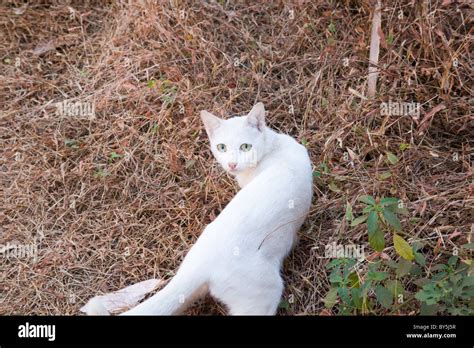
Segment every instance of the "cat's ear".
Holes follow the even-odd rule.
[[[212,137],[213,131],[219,127],[222,121],[223,120],[217,117],[205,110],[202,110],[200,114],[202,120],[204,124],[208,137]]]
[[[255,104],[249,113],[247,117],[247,120],[248,124],[256,128],[260,131],[264,131],[263,130],[265,126],[265,109],[263,103],[259,102],[259,103]]]

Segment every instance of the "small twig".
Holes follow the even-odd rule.
[[[368,85],[367,96],[372,97],[375,95],[377,82],[378,73],[378,69],[377,67],[379,58],[380,40],[380,36],[379,32],[381,25],[381,2],[382,1],[378,0],[375,9],[372,23],[371,38],[370,46],[369,63]]]

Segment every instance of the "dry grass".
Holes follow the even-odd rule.
[[[367,233],[362,225],[352,229],[344,219],[345,203],[350,202],[360,211],[355,199],[362,194],[399,197],[406,203],[414,222],[403,221],[408,240],[427,239],[432,245],[426,249],[429,266],[445,258],[444,253],[470,240],[473,233],[473,172],[471,160],[473,133],[472,5],[448,1],[408,2],[394,1],[385,3],[381,19],[385,39],[381,48],[378,95],[369,101],[361,99],[348,88],[365,93],[373,2],[361,1],[306,1],[257,4],[249,2],[161,2],[134,1],[117,3],[49,1],[33,2],[22,8],[23,1],[3,2],[0,6],[0,104],[0,170],[2,197],[0,215],[0,244],[14,241],[26,245],[42,234],[36,262],[28,258],[0,258],[0,314],[75,314],[89,298],[151,277],[170,278],[202,230],[232,198],[238,187],[213,161],[198,113],[202,108],[223,115],[247,112],[256,101],[263,101],[268,109],[268,125],[307,144],[316,171],[324,161],[331,171],[315,178],[313,210],[300,234],[300,243],[284,265],[285,297],[294,296],[294,303],[280,314],[320,314],[324,306],[321,300],[329,287],[326,259],[318,258],[327,242],[367,244]],[[55,103],[67,100],[95,103],[95,119],[56,115]],[[380,102],[390,100],[422,103],[421,117],[380,115]],[[190,309],[189,314],[224,314],[224,308],[209,298]],[[387,165],[384,152],[391,151],[401,159],[396,165]],[[417,308],[409,305],[396,313],[417,313]],[[356,156],[351,162],[343,156],[349,147]],[[393,176],[382,181],[379,175],[389,169]],[[433,114],[428,112],[442,103],[446,108]],[[392,258],[396,257],[390,245],[385,252]],[[400,144],[409,144],[411,148],[401,151]]]

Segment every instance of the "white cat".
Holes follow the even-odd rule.
[[[206,111],[200,113],[210,140],[212,153],[223,168],[237,179],[241,189],[215,220],[206,227],[183,261],[177,273],[163,289],[147,300],[123,314],[128,315],[167,315],[180,313],[197,299],[209,292],[215,298],[225,304],[232,315],[274,315],[277,310],[284,286],[280,273],[283,261],[295,243],[297,232],[309,211],[312,195],[312,170],[307,150],[288,135],[279,134],[265,126],[265,110],[262,103],[257,103],[248,115],[223,120]]]

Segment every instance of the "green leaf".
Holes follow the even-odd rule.
[[[413,265],[411,261],[406,260],[403,258],[401,258],[398,263],[398,268],[397,266],[396,274],[400,277],[402,277],[408,274],[409,274],[410,271]]]
[[[382,173],[379,175],[379,179],[381,180],[385,180],[391,177],[392,175],[393,174],[389,171]]]
[[[369,271],[367,274],[367,279],[369,280],[378,281],[382,281],[388,278],[388,274],[387,272]]]
[[[117,159],[122,157],[122,155],[115,152],[112,152],[110,155],[110,159],[112,160]]]
[[[375,211],[371,211],[369,215],[367,220],[367,224],[369,236],[373,234],[378,229],[379,225],[377,213]]]
[[[385,260],[383,261],[385,265],[386,264],[389,267],[396,270],[398,267],[398,263],[396,261],[389,259],[391,260]]]
[[[434,305],[438,303],[441,299],[442,297],[442,291],[440,287],[439,287],[434,283],[431,282],[423,286],[422,290],[418,291],[415,295],[415,298],[421,301],[426,303],[428,305]]]
[[[418,278],[420,279],[416,279],[412,282],[415,284],[419,287],[421,288],[425,285],[430,282],[430,279],[426,278]]]
[[[370,205],[375,205],[376,203],[375,199],[372,196],[368,195],[363,195],[358,198],[359,201]]]
[[[365,207],[362,212],[364,213],[362,214],[367,214],[374,209],[374,206],[369,205],[365,206]]]
[[[380,266],[381,264],[381,262],[379,261],[374,261],[376,262],[372,262],[368,263],[368,270],[374,272],[376,272]]]
[[[324,299],[325,307],[329,309],[333,307],[335,304],[337,300],[338,294],[338,289],[339,288],[335,287],[329,290]]]
[[[363,300],[362,292],[360,288],[351,288],[351,296],[354,304],[356,308],[360,309],[362,308]]]
[[[283,309],[288,310],[290,305],[288,301],[284,299],[282,299],[279,304],[279,308]]]
[[[387,151],[386,153],[388,161],[392,164],[394,165],[398,163],[399,160],[398,157],[391,152]]]
[[[389,207],[391,208],[392,207],[396,207],[392,210],[396,213],[399,214],[406,216],[410,215],[409,214],[409,213],[408,209],[404,207],[402,208],[397,207],[393,206]]]
[[[436,314],[438,309],[436,305],[435,304],[431,305],[429,305],[424,302],[421,303],[420,311],[420,315],[422,315],[431,316]]]
[[[463,280],[461,286],[462,288],[467,287],[474,287],[474,276],[466,276]]]
[[[402,143],[399,145],[399,149],[402,151],[404,151],[410,148],[410,144],[404,143]]]
[[[369,244],[378,252],[382,252],[385,247],[385,243],[384,234],[380,229],[377,229],[374,233],[370,234],[369,235]]]
[[[419,301],[426,302],[431,298],[430,294],[427,291],[423,290],[424,289],[426,285],[425,285],[422,290],[421,290],[415,294],[415,298],[419,300]],[[429,284],[430,283],[426,284],[429,285]]]
[[[389,280],[385,282],[385,286],[389,289],[392,294],[394,298],[397,298],[401,293],[403,296],[404,292],[404,289],[400,281],[396,280]]]
[[[368,217],[368,215],[364,215],[360,216],[356,218],[352,221],[351,226],[352,227],[356,226],[366,221]]]
[[[377,285],[375,289],[375,291],[376,297],[379,303],[385,308],[390,309],[392,305],[393,301],[393,296],[391,291],[385,287],[381,285]]]
[[[441,273],[437,273],[433,275],[431,279],[434,281],[441,281],[447,276],[447,272],[439,272]]]
[[[346,304],[350,304],[351,302],[349,289],[348,289],[345,287],[339,287],[338,290],[339,297],[340,297],[342,301]]]
[[[431,267],[431,271],[445,271],[448,267],[444,264],[437,264]]]
[[[334,23],[332,22],[331,22],[328,27],[328,29],[333,35],[336,31],[336,27]]]
[[[408,242],[407,242],[400,236],[394,233],[393,237],[393,241],[396,252],[402,257],[406,260],[411,261],[414,259],[414,255],[411,247]]]
[[[384,209],[383,211],[383,215],[385,219],[395,230],[400,231],[402,230],[402,227],[400,222],[398,218],[393,212],[388,209]]]
[[[412,247],[413,251],[417,251],[423,248],[427,243],[423,241],[417,240],[419,241],[415,241],[412,243]]]
[[[392,33],[389,33],[387,36],[387,37],[386,41],[388,45],[392,45],[394,41],[394,37]]]
[[[100,167],[97,167],[94,174],[94,177],[96,177],[100,178],[108,176],[109,174],[107,170]]]
[[[426,260],[423,254],[419,252],[414,252],[415,260],[420,266],[424,266],[426,264]]]
[[[340,190],[334,182],[331,182],[328,186],[328,187],[331,191],[336,192],[336,193],[341,192],[341,188]]]
[[[346,210],[345,217],[347,221],[353,221],[354,219],[353,213],[352,211],[352,207],[350,203],[348,201],[346,204]]]
[[[64,142],[66,146],[76,149],[79,148],[79,142],[77,140],[73,139],[66,139]]]
[[[329,279],[331,283],[341,283],[343,280],[342,276],[336,273],[337,272],[332,272],[330,275]]]
[[[399,201],[399,199],[392,197],[383,197],[385,198],[381,198],[380,203],[382,207],[387,206],[398,205]]]
[[[360,280],[358,275],[356,272],[351,272],[347,278],[349,283],[349,286],[352,288],[359,288],[360,286]]]
[[[372,281],[369,276],[368,278],[367,276],[367,281],[366,281],[362,284],[360,288],[362,297],[366,297],[367,296],[369,291],[372,287]]]
[[[474,248],[474,243],[468,243],[463,245],[462,244],[461,248],[469,249],[473,250]]]
[[[322,162],[319,166],[321,169],[323,173],[330,173],[330,170],[325,160],[324,162]]]
[[[343,260],[344,259],[336,259],[338,258],[331,260],[326,266],[327,269],[331,269],[337,266],[340,266],[342,264]]]
[[[422,275],[423,271],[421,267],[418,264],[414,263],[411,268],[410,270],[410,274],[413,276],[417,277]]]
[[[453,267],[457,264],[459,257],[457,256],[451,256],[448,260],[448,265],[452,266]]]
[[[156,84],[157,81],[153,79],[154,80],[150,80],[147,82],[147,86],[150,88],[153,88]]]

